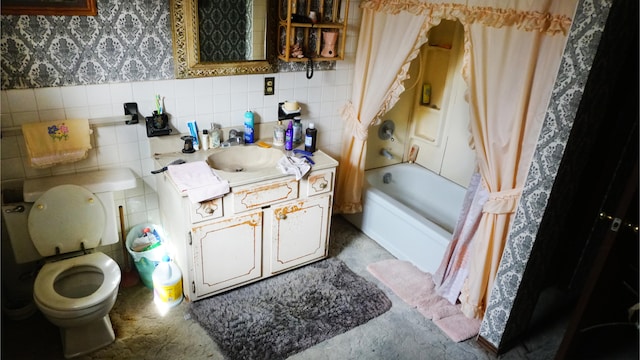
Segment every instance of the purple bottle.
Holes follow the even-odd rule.
[[[293,121],[290,120],[290,121],[287,128],[285,132],[285,150],[289,151],[293,149]]]

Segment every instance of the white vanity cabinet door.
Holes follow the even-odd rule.
[[[192,226],[192,250],[194,269],[195,298],[198,299],[220,290],[262,277],[262,232],[263,214],[261,210],[257,210],[240,215],[215,221],[208,222],[200,226]]]
[[[327,251],[327,245],[331,212],[331,195],[324,195],[274,206],[264,212],[270,211],[272,216],[271,235],[271,273],[277,273],[308,262],[326,257]]]

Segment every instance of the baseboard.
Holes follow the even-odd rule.
[[[482,347],[491,352],[495,355],[498,355],[498,348],[497,348],[487,340],[480,335],[479,334],[476,340]]]

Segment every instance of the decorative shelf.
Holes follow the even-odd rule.
[[[328,61],[343,60],[346,41],[346,34],[349,4],[350,0],[279,0],[278,55],[279,59],[288,62],[307,62],[310,58],[316,61]],[[316,23],[312,22],[310,15],[315,12]],[[332,42],[331,36],[333,36],[333,46],[328,45]],[[327,35],[323,33],[332,33],[336,35]],[[328,55],[330,52],[333,56]]]

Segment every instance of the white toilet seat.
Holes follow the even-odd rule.
[[[34,246],[40,255],[45,257],[99,247],[105,227],[106,212],[102,203],[97,196],[81,186],[68,184],[58,186],[48,190],[38,198],[29,212],[28,221],[28,230]]]
[[[80,310],[99,304],[113,294],[113,292],[119,285],[121,278],[120,268],[116,262],[108,256],[99,252],[89,254],[45,264],[37,275],[34,285],[34,297],[46,307],[57,310],[66,311]],[[91,295],[79,298],[68,298],[57,293],[54,289],[54,284],[59,275],[70,268],[79,266],[86,266],[98,268],[102,271],[104,278],[102,283],[98,289]]]

